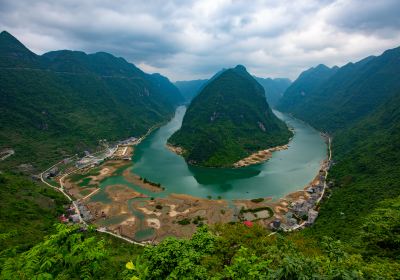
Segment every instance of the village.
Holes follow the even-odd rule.
[[[93,154],[87,153],[81,159],[76,156],[63,160],[41,174],[44,182],[61,191],[70,199],[71,203],[60,218],[62,223],[80,223],[84,225],[91,224],[97,226],[99,230],[139,244],[158,243],[168,236],[183,237],[189,237],[195,232],[197,227],[204,224],[211,225],[221,223],[238,222],[250,227],[258,223],[269,231],[292,231],[301,229],[314,223],[318,215],[319,204],[329,184],[325,181],[331,164],[331,156],[321,164],[320,170],[312,182],[301,190],[289,194],[282,198],[275,200],[271,198],[257,198],[249,200],[229,200],[200,198],[182,194],[156,195],[165,189],[159,184],[140,177],[131,172],[132,163],[131,159],[136,145],[142,140],[132,137]],[[138,187],[134,189],[124,184],[110,184],[101,190],[100,183],[117,173],[121,173],[127,182],[131,183]],[[155,195],[145,195],[140,189],[149,191]],[[100,198],[94,199],[97,193],[101,193]],[[329,148],[331,139],[327,138]]]

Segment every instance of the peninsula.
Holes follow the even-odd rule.
[[[182,127],[169,138],[168,147],[184,157],[189,164],[209,167],[239,167],[236,163],[260,151],[287,144],[292,135],[285,123],[275,116],[267,103],[263,87],[249,74],[244,66],[239,65],[234,68],[228,69],[215,76],[192,101],[187,110],[183,120]],[[252,163],[259,163],[255,159]]]

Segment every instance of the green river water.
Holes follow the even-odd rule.
[[[315,177],[319,170],[321,162],[326,158],[326,145],[320,133],[305,123],[286,115],[275,111],[276,115],[294,129],[295,134],[289,145],[289,149],[281,151],[274,152],[272,158],[265,163],[238,169],[206,168],[187,165],[183,158],[168,150],[165,145],[168,138],[180,127],[186,107],[178,107],[173,119],[168,123],[152,133],[140,144],[136,147],[133,159],[133,172],[154,182],[161,183],[167,190],[157,194],[149,192],[131,184],[127,185],[151,196],[165,196],[171,193],[182,193],[200,197],[212,196],[214,198],[221,197],[225,199],[240,199],[264,197],[279,198],[290,192],[303,188],[307,184]],[[114,176],[103,182],[102,186],[119,183],[127,183],[122,176]]]
[[[115,176],[110,177],[101,183],[102,190],[108,185],[119,184],[124,184],[151,197],[164,197],[171,193],[181,193],[204,198],[210,196],[215,199],[220,197],[227,200],[266,197],[280,198],[291,192],[301,189],[315,177],[319,170],[321,162],[326,158],[327,147],[319,132],[303,122],[281,113],[274,111],[276,115],[294,129],[295,134],[287,150],[274,152],[272,158],[265,163],[238,169],[206,168],[187,165],[183,158],[168,150],[165,145],[169,137],[180,127],[186,108],[182,106],[177,108],[174,118],[169,122],[152,133],[134,149],[133,166],[128,167],[131,171],[153,182],[161,183],[166,190],[159,193],[154,193],[141,188],[125,180],[122,175],[122,170]],[[155,233],[153,229],[146,227],[143,223],[144,214],[133,209],[130,204],[130,210],[140,221],[140,229],[135,236],[135,240],[142,240],[150,237]],[[112,202],[103,190],[92,197],[91,201],[101,201],[105,203]],[[106,224],[118,222],[117,219],[125,220],[122,216],[106,222]]]

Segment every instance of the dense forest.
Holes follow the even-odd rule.
[[[285,123],[276,117],[266,101],[263,87],[249,74],[243,66],[238,66],[226,70],[210,81],[192,101],[188,107],[182,123],[182,127],[171,136],[168,142],[173,145],[184,149],[183,155],[190,164],[216,167],[221,166],[231,166],[236,162],[254,152],[276,146],[287,144],[292,134],[288,129]]]

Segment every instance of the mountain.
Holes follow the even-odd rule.
[[[312,229],[313,234],[319,236],[332,236],[348,242],[359,243],[363,242],[356,233],[361,229],[366,217],[375,209],[379,209],[382,201],[400,196],[400,151],[399,147],[400,139],[400,87],[396,93],[356,123],[336,132],[333,137],[333,147],[335,164],[331,170],[330,180],[334,181],[336,185],[332,189],[328,200],[322,204],[320,215],[315,225]],[[390,250],[397,251],[397,256],[400,252],[400,247],[398,243],[389,248],[382,242],[379,247],[375,248],[375,253],[381,254]],[[377,222],[384,224],[383,220],[378,219]],[[389,229],[385,229],[386,234],[390,234]]]
[[[1,115],[0,148],[12,147],[16,152],[12,159],[15,163],[49,164],[55,160],[85,149],[94,149],[101,138],[113,141],[132,136],[142,135],[151,127],[167,120],[173,115],[175,107],[184,100],[179,91],[168,79],[158,74],[149,75],[125,60],[103,52],[92,54],[67,50],[50,52],[40,56],[33,53],[9,33],[3,31],[0,36],[0,107]]]
[[[337,71],[337,67],[330,68],[322,64],[321,64],[316,67],[311,68],[301,73],[297,79],[287,88],[282,97],[279,101],[277,105],[277,109],[281,111],[292,112],[301,102],[305,103],[306,98],[312,98],[313,92],[333,75]]]
[[[181,81],[177,81],[173,84],[179,89],[183,97],[184,97],[187,102],[190,102],[199,92],[202,88],[208,81],[208,79],[198,79],[200,80]]]
[[[234,68],[225,70],[205,86],[201,92],[193,99],[184,117],[181,129],[174,133],[168,141],[172,145],[185,149],[184,156],[188,162],[198,165],[209,166],[230,166],[237,161],[247,156],[253,152],[271,147],[286,144],[291,134],[286,125],[273,114],[266,101],[263,87],[246,71],[245,67],[239,65]]]
[[[37,66],[40,65],[40,57],[35,54],[25,47],[25,46],[9,33],[5,31],[0,33],[0,67],[29,67],[33,65]]]
[[[261,84],[264,88],[266,97],[268,102],[270,106],[275,107],[278,101],[283,95],[286,89],[290,86],[291,82],[289,79],[283,78],[277,78],[275,79],[254,77],[260,85]],[[215,74],[210,80],[206,79],[193,80],[189,81],[179,81],[175,82],[175,86],[179,89],[182,95],[183,95],[187,102],[190,102],[204,87],[209,81],[213,79],[227,69],[223,69]]]
[[[318,78],[306,79],[312,86],[307,89],[305,89],[297,85],[304,85],[304,77],[308,71],[304,72],[300,76],[287,90],[277,107],[280,111],[290,112],[295,116],[308,122],[314,126],[327,131],[333,132],[342,128],[346,128],[349,124],[354,123],[369,114],[386,100],[395,94],[397,94],[400,87],[400,47],[386,51],[378,57],[368,57],[356,63],[350,63],[340,68],[326,70],[327,74],[322,79]]]
[[[286,90],[291,84],[290,80],[286,78],[274,78],[276,79],[269,78],[265,78],[255,77],[255,78],[259,84],[261,84],[264,88],[268,104],[272,107],[275,107],[280,99],[282,98],[283,94]]]

